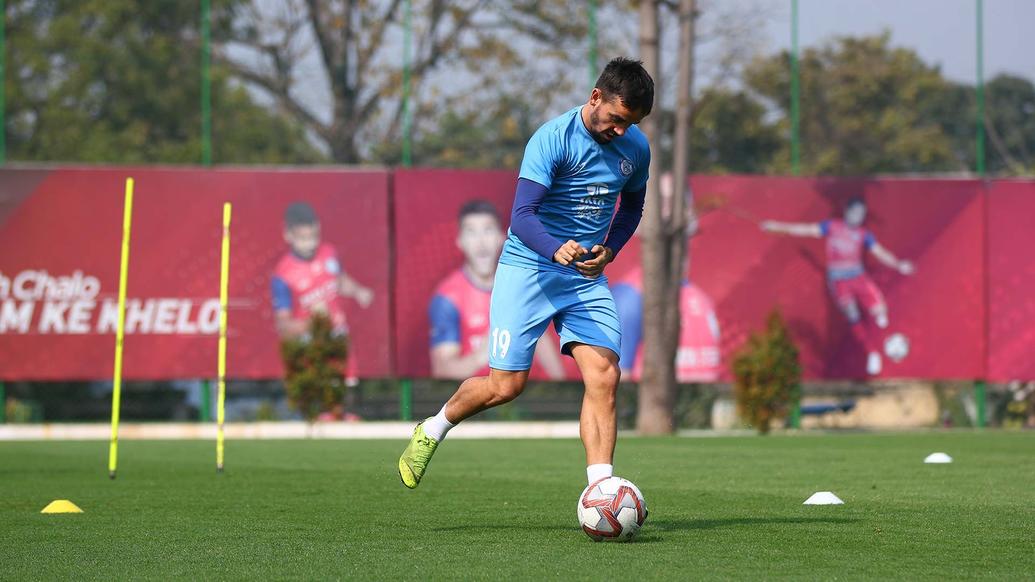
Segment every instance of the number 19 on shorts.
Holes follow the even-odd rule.
[[[511,335],[509,331],[505,329],[495,328],[492,331],[492,357],[505,358],[511,343]]]

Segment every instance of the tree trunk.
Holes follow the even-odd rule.
[[[651,160],[644,220],[641,234],[644,294],[643,292],[643,325],[644,359],[638,397],[637,430],[642,434],[667,434],[673,431],[672,409],[675,379],[673,358],[667,357],[664,336],[666,264],[665,226],[662,213],[659,183],[660,153],[656,151]],[[655,101],[661,96],[660,62],[657,0],[640,0],[639,33],[640,56],[646,70],[655,81]],[[640,126],[657,147],[660,142],[656,115],[647,117]]]
[[[673,411],[676,391],[676,360],[680,331],[680,292],[687,265],[686,207],[687,201],[685,196],[688,168],[694,33],[695,0],[681,0],[679,8],[680,42],[672,191],[665,201],[659,186],[661,175],[658,155],[653,156],[650,172],[653,178],[649,185],[643,236],[643,271],[644,275],[643,316],[644,360],[639,395],[637,430],[643,434],[668,434],[674,431]],[[660,95],[657,2],[644,0],[640,6],[640,36],[641,56],[648,71],[656,81],[656,93]],[[650,121],[644,129],[657,145],[660,141],[656,123]]]

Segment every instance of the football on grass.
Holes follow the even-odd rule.
[[[611,476],[597,481],[589,485],[581,494],[578,502],[577,513],[580,525],[587,535],[595,541],[629,541],[636,535],[647,517],[647,507],[642,492],[631,482],[623,478]]]

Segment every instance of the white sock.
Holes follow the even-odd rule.
[[[425,420],[423,427],[425,434],[437,441],[442,441],[450,429],[456,426],[448,420],[445,415],[446,406],[444,406],[436,415]]]
[[[592,464],[587,466],[587,473],[588,483],[591,484],[601,479],[613,476],[613,464]]]

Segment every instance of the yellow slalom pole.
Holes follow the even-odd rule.
[[[112,480],[116,477],[117,463],[118,428],[119,420],[125,322],[125,312],[127,277],[128,268],[134,182],[133,178],[127,178],[125,188],[123,231],[120,266],[120,272],[118,302],[118,312],[113,379],[113,389],[111,423],[111,432],[109,452],[109,476]]]
[[[217,472],[222,473],[224,466],[224,432],[226,363],[228,299],[229,254],[230,244],[230,228],[232,205],[228,201],[223,208],[223,221],[220,284],[220,319],[218,353],[218,390],[217,413]]]

